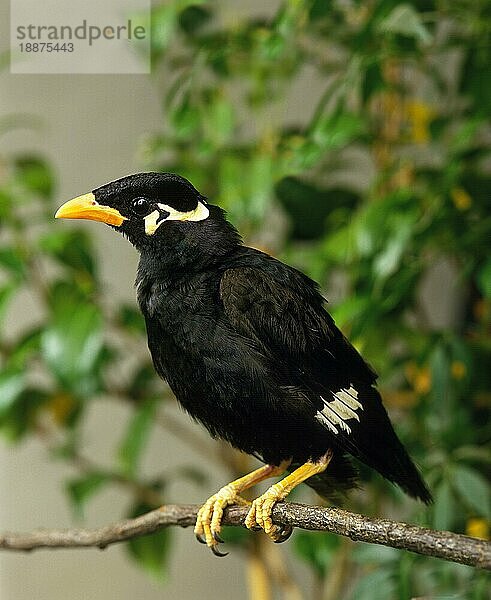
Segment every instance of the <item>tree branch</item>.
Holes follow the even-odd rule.
[[[484,569],[491,570],[491,542],[445,531],[437,531],[409,524],[382,519],[375,519],[336,508],[328,508],[291,503],[278,503],[273,510],[273,518],[276,523],[317,531],[326,531],[345,536],[353,540],[384,545]],[[97,547],[103,549],[109,545],[136,537],[153,533],[165,527],[172,526],[188,527],[194,525],[199,505],[166,505],[137,518],[118,522],[94,529],[39,530],[28,533],[6,533],[0,536],[0,549],[29,551],[40,548],[66,548]],[[248,511],[247,507],[230,506],[224,513],[223,525],[241,526]]]

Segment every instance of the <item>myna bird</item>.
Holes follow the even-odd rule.
[[[140,173],[113,181],[64,204],[56,214],[57,218],[89,219],[106,223],[126,236],[140,253],[136,284],[138,302],[146,322],[148,344],[157,373],[167,381],[182,406],[214,436],[260,459],[265,465],[223,487],[206,501],[199,512],[194,534],[217,555],[223,508],[234,503],[251,506],[245,523],[248,528],[262,528],[274,542],[283,541],[291,532],[272,523],[271,507],[304,481],[329,500],[355,486],[357,473],[351,457],[371,467],[412,496],[428,504],[432,497],[392,426],[375,385],[377,375],[342,334],[327,311],[317,284],[299,271],[262,252],[243,245],[236,229],[226,220],[224,210],[210,203],[186,179],[171,173]],[[259,482],[285,472],[289,474],[249,504],[240,494]]]

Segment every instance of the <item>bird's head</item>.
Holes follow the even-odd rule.
[[[122,233],[141,251],[147,248],[153,249],[166,247],[181,252],[193,249],[197,251],[220,251],[220,247],[232,243],[237,244],[238,238],[236,232],[225,220],[223,211],[218,207],[208,204],[205,197],[200,194],[188,180],[171,173],[156,173],[151,172],[131,175],[111,182],[67,202],[60,207],[55,216],[57,218],[86,219],[106,223]]]

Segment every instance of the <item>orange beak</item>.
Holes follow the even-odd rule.
[[[56,213],[54,218],[84,219],[98,221],[111,225],[117,226],[121,226],[126,219],[117,209],[107,206],[101,205],[96,201],[93,193],[87,193],[70,200],[61,206]]]

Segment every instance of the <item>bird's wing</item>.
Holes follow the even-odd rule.
[[[354,380],[371,385],[376,379],[376,373],[361,357],[336,326],[332,318],[324,308],[324,300],[318,291],[316,284],[303,274],[276,262],[285,269],[270,272],[256,267],[245,266],[230,268],[221,276],[220,294],[225,313],[229,321],[237,331],[255,341],[279,363],[283,363],[294,370],[309,374],[320,383],[346,385]]]
[[[227,318],[236,331],[254,341],[273,361],[276,369],[280,369],[289,374],[292,385],[300,383],[320,409],[319,420],[332,431],[349,430],[348,419],[359,419],[357,411],[362,408],[357,386],[371,387],[377,377],[375,373],[341,333],[323,306],[324,302],[314,282],[297,271],[281,265],[274,269],[263,269],[245,266],[230,268],[222,276],[220,288],[221,299]]]
[[[393,429],[378,392],[374,386],[376,374],[341,333],[323,306],[324,302],[314,282],[301,273],[269,258],[265,268],[242,266],[230,268],[222,275],[220,289],[221,300],[226,317],[236,331],[254,342],[271,361],[272,368],[278,371],[291,382],[292,394],[300,394],[309,400],[315,409],[314,419],[330,433],[333,443],[376,469],[383,475],[400,486],[410,494],[429,502],[430,495],[424,483]]]

